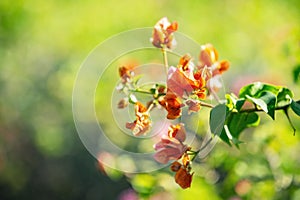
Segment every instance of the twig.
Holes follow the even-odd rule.
[[[196,158],[199,153],[203,150],[212,142],[213,138],[212,137],[203,145],[205,146],[203,146],[198,150],[194,152],[194,157],[190,160],[192,161]]]
[[[264,110],[257,108],[251,108],[247,109],[243,109],[238,112],[240,113],[249,112],[247,113],[254,112],[263,112]],[[280,106],[275,108],[275,110],[282,110],[286,109],[289,105],[284,105],[286,106]]]
[[[214,108],[214,105],[200,101],[199,100],[200,105],[204,107],[213,108]]]
[[[167,52],[165,48],[166,47],[162,47],[162,51],[163,55],[164,63],[166,74],[168,74],[168,66],[169,68],[168,63]]]

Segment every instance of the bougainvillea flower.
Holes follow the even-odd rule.
[[[228,70],[230,66],[229,62],[224,60],[220,61],[218,61],[218,52],[211,44],[201,45],[201,51],[199,57],[200,64],[198,67],[199,71],[198,71],[196,76],[199,76],[200,73],[203,79],[204,77],[206,81],[206,88],[208,89],[209,93],[212,92],[217,92],[222,86],[220,79],[220,75],[224,72]],[[198,95],[201,94],[198,90]]]
[[[161,105],[166,109],[168,113],[167,115],[167,119],[175,119],[181,116],[181,107],[185,106],[182,104],[180,98],[179,100],[178,96],[173,93],[168,91],[166,95],[160,99],[159,100],[160,105]]]
[[[188,154],[186,153],[185,153],[182,158],[183,167],[189,170],[190,170],[190,158]]]
[[[181,70],[186,71],[193,72],[194,68],[194,66],[192,62],[191,63],[192,58],[189,54],[185,54],[185,55],[181,57],[179,61],[178,68],[183,69]]]
[[[180,185],[183,189],[189,188],[191,186],[192,178],[194,173],[190,173],[191,169],[190,162],[190,158],[188,154],[187,153],[183,153],[185,154],[182,157],[182,165],[180,162],[176,161],[172,163],[170,167],[171,171],[176,172],[175,177],[175,182]]]
[[[186,104],[188,107],[188,114],[190,114],[192,112],[198,112],[201,108],[201,106],[199,102],[195,100],[191,99],[187,101],[186,100]]]
[[[168,136],[171,138],[176,138],[178,141],[183,142],[185,141],[186,137],[186,132],[184,126],[184,124],[182,123],[180,123],[176,125],[170,125],[169,129],[168,130]]]
[[[216,75],[221,74],[226,71],[228,70],[230,65],[228,61],[222,60],[223,61],[218,61],[218,53],[216,49],[211,44],[201,45],[201,51],[199,57],[200,64],[199,68],[203,70],[205,67],[206,75],[208,71],[210,74],[206,76],[206,79],[208,79]]]
[[[151,126],[151,121],[148,110],[142,103],[138,102],[135,105],[135,111],[136,119],[134,122],[130,123],[126,123],[126,128],[131,129],[134,135],[137,136],[145,134],[150,128]]]
[[[134,66],[130,65],[126,66],[123,66],[119,67],[119,75],[121,78],[122,83],[125,83],[130,81],[131,77],[133,77],[134,73],[132,70],[133,70]]]
[[[212,75],[213,76],[220,74],[221,74],[229,69],[230,65],[228,61],[223,60],[219,62],[218,62],[215,68],[214,70],[213,68]]]
[[[218,53],[214,47],[210,44],[206,44],[201,46],[201,51],[199,56],[199,60],[201,64],[200,65],[201,67],[208,66],[208,67],[213,65],[218,59]]]
[[[176,171],[175,178],[175,182],[181,186],[181,188],[185,189],[190,187],[191,186],[192,178],[194,173],[191,174],[187,168],[182,167],[181,166],[177,172]]]
[[[194,173],[190,173],[191,169],[190,164],[190,159],[188,154],[187,153],[184,153],[183,157],[182,155],[182,164],[177,161],[173,162],[170,167],[173,172],[176,172],[175,177],[175,182],[180,185],[183,189],[189,188],[191,186],[192,178]]]
[[[154,29],[152,35],[151,41],[154,46],[158,48],[163,48],[161,47],[165,46],[170,49],[176,44],[176,42],[173,35],[173,32],[177,31],[178,27],[178,23],[175,21],[171,23],[170,24],[169,20],[165,17],[158,21],[154,27]]]
[[[178,124],[180,125],[172,125],[170,126],[168,131],[168,135],[164,135],[162,136],[161,141],[154,145],[154,149],[157,151],[154,156],[154,159],[158,162],[165,164],[169,162],[171,160],[176,160],[180,159],[185,152],[190,149],[188,146],[183,144],[184,141],[186,137],[185,129],[183,128],[183,124]]]
[[[188,148],[187,146],[181,143],[177,140],[173,138],[167,138],[164,136],[163,136],[160,142],[155,145],[154,147],[157,152],[155,153],[154,158],[157,162],[164,164],[167,164],[169,161],[174,160],[178,160]]]
[[[192,91],[199,90],[203,89],[205,85],[205,80],[202,76],[202,74],[199,69],[198,71],[194,73],[194,66],[192,62],[191,61],[191,56],[187,54],[182,57],[181,57],[178,65],[177,68],[171,66],[168,71],[167,84],[167,88],[172,92],[181,97],[185,94],[189,95]]]
[[[197,95],[198,98],[201,99],[205,99],[206,98],[206,94],[207,92],[205,88],[199,88],[201,89],[197,89],[193,92],[196,96]]]
[[[168,112],[167,119],[175,119],[181,116],[181,107],[184,105],[180,103],[180,99],[185,95],[195,94],[201,99],[205,99],[206,96],[205,81],[200,72],[194,74],[194,67],[190,63],[191,58],[188,54],[183,56],[180,60],[177,68],[171,66],[168,71],[167,84],[167,93],[164,98],[160,103],[164,107],[165,107]],[[193,110],[197,109],[194,106],[192,109]]]
[[[168,71],[167,86],[168,90],[169,90],[173,93],[174,93],[180,97],[182,97],[184,94],[192,92],[197,86],[197,83],[193,76],[194,75],[190,76],[186,73],[180,69],[175,67],[171,66]]]
[[[222,87],[221,76],[219,75],[217,75],[208,80],[207,85],[208,90],[211,91],[218,92]]]
[[[122,109],[128,106],[129,102],[128,103],[128,98],[122,98],[118,103],[118,108],[121,109]]]

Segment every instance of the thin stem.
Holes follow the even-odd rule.
[[[152,102],[147,109],[148,113],[149,112],[154,108],[154,105],[153,100]]]
[[[197,101],[201,106],[210,108],[214,108],[215,106],[211,104],[201,101],[197,100]],[[190,100],[188,97],[182,97],[183,99],[187,101]]]
[[[243,109],[238,112],[240,113],[249,112],[247,113],[254,112],[263,112],[263,110],[256,107],[256,108]],[[281,110],[285,109],[290,105],[286,105],[284,106],[280,106],[275,108],[275,110]]]
[[[196,158],[199,153],[203,150],[212,142],[213,138],[212,137],[203,145],[205,146],[203,146],[198,150],[194,152],[194,157],[190,160],[192,161]]]
[[[204,107],[213,108],[215,107],[211,104],[199,101],[200,105]]]
[[[154,95],[149,91],[137,89],[129,89],[130,92],[140,93]]]
[[[165,47],[162,47],[162,51],[163,55],[164,63],[166,74],[168,74],[168,63],[167,52]]]
[[[134,89],[129,89],[128,91],[136,93],[140,93],[144,94],[155,95],[151,92],[146,90]],[[154,97],[155,99],[161,96],[166,95],[166,93],[161,93],[156,96],[158,97]],[[207,105],[206,107],[208,107]]]

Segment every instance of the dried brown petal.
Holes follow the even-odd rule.
[[[177,161],[176,161],[172,163],[170,167],[171,171],[176,172],[180,169],[182,165],[180,165],[182,164]]]
[[[121,99],[118,103],[118,108],[121,109],[122,109],[128,106],[128,99],[122,98],[124,99]]]
[[[138,102],[135,105],[135,111],[136,119],[134,122],[130,123],[126,123],[126,128],[131,129],[133,134],[136,136],[138,136],[144,134],[150,129],[151,125],[151,120],[147,109],[142,103]]]
[[[185,189],[190,187],[191,185],[193,173],[191,174],[184,168],[181,167],[176,173],[175,176],[175,182],[180,185],[181,188]]]
[[[181,107],[183,106],[180,100],[174,93],[168,92],[167,93],[164,98],[164,100],[163,102],[162,100],[160,104],[165,107],[168,112],[167,117],[167,119],[176,119],[181,116]]]
[[[189,100],[185,102],[187,103],[186,104],[188,107],[188,114],[190,114],[192,112],[198,112],[200,110],[201,106],[199,102],[195,100]]]

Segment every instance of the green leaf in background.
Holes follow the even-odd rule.
[[[148,174],[138,174],[134,176],[131,182],[132,186],[136,192],[137,191],[140,195],[142,195],[146,197],[150,195],[153,191],[156,183],[156,180],[152,175]]]
[[[227,110],[227,108],[225,104],[219,104],[212,109],[210,113],[210,119],[209,121],[211,133],[213,133],[215,135],[220,135],[221,132],[223,128],[225,122]]]
[[[300,101],[296,101],[296,102],[293,100],[292,99],[291,106],[292,110],[299,116],[300,116]]]
[[[293,79],[296,84],[300,79],[300,64],[298,64],[298,65],[294,67],[293,72]]]
[[[220,136],[221,139],[228,144],[231,145],[231,142],[237,146],[238,148],[238,144],[241,143],[238,139],[241,133],[245,128],[258,126],[257,125],[259,124],[260,120],[259,115],[254,112],[250,112],[252,113],[231,113],[226,121],[226,124],[223,129]]]

